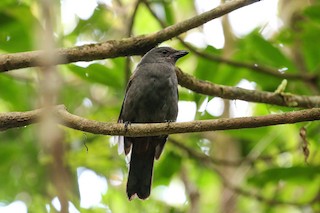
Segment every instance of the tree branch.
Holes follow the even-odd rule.
[[[262,92],[227,86],[218,85],[198,80],[192,76],[184,73],[179,69],[176,69],[176,71],[180,85],[189,89],[195,92],[203,94],[213,96],[217,96],[226,99],[237,99],[252,102],[264,103],[282,106],[299,107],[309,108],[316,107],[320,106],[320,96],[299,96],[291,94],[286,93],[282,93]],[[228,59],[221,58],[217,56],[211,55],[197,51],[195,48],[183,41],[183,39],[179,36],[175,37],[185,46],[196,54],[207,59],[212,60],[230,65],[236,67],[241,67],[249,69],[281,78],[285,78],[293,80],[297,80],[298,79],[310,82],[314,82],[317,81],[317,76],[313,75],[303,75],[288,73],[283,74],[271,68],[260,66],[256,66],[245,63],[233,61]],[[145,4],[152,16],[158,21],[160,25],[164,28],[166,27],[165,23],[157,17],[157,16],[151,8],[148,2],[144,1]]]
[[[316,75],[293,73],[282,73],[275,69],[268,67],[260,65],[241,62],[232,60],[218,56],[199,51],[193,46],[184,41],[180,36],[175,37],[180,41],[182,45],[183,45],[197,55],[204,58],[208,60],[214,61],[219,63],[223,63],[229,65],[229,66],[246,68],[247,69],[261,73],[267,74],[275,77],[283,79],[298,80],[302,80],[308,82],[315,82],[318,80],[318,76]],[[152,9],[150,6],[149,2],[145,1],[144,2],[145,4],[151,14],[159,23],[163,28],[167,27],[167,26],[156,14]]]
[[[63,105],[60,105],[53,108],[54,112],[60,124],[70,128],[95,134],[112,135],[121,135],[133,137],[152,136],[168,134],[183,133],[198,132],[224,130],[250,128],[254,128],[274,125],[289,124],[308,121],[320,120],[320,108],[316,108],[291,112],[270,115],[253,117],[230,118],[222,119],[205,120],[188,122],[140,124],[132,124],[125,128],[125,125],[118,123],[112,123],[100,122],[87,119],[69,113]],[[18,112],[0,113],[0,132],[11,128],[21,127],[39,122],[39,118],[48,109],[38,109],[27,112]]]
[[[243,88],[219,85],[197,79],[192,76],[182,72],[181,70],[177,68],[176,71],[178,78],[179,84],[183,87],[187,88],[197,93],[211,96],[215,96],[220,97],[226,99],[236,99],[243,100],[251,102],[264,103],[276,105],[280,106],[299,107],[305,108],[320,107],[320,96],[302,96],[286,93],[266,92],[253,90],[243,89]]]
[[[80,61],[90,61],[99,59],[112,58],[123,56],[139,55],[146,52],[158,44],[177,36],[182,33],[199,26],[211,20],[224,15],[242,7],[255,3],[260,0],[235,0],[221,5],[209,11],[181,22],[149,35],[140,36],[118,40],[110,40],[102,43],[92,44],[69,48],[63,48],[55,50],[60,59],[55,62],[57,64],[65,64]],[[3,72],[15,69],[38,66],[41,59],[42,51],[31,51],[29,52],[25,52],[0,55],[0,72]]]

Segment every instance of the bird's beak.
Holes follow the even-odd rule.
[[[176,60],[188,54],[190,52],[187,51],[182,50],[178,51],[172,55],[175,59]]]

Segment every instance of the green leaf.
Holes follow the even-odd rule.
[[[108,36],[108,33],[117,34],[117,31],[113,31],[111,32],[107,30],[109,30],[111,25],[114,24],[119,24],[113,15],[107,9],[104,5],[98,5],[98,6],[94,11],[94,12],[90,18],[86,20],[78,19],[77,22],[78,22],[75,28],[70,34],[65,37],[65,39],[67,39],[73,43],[75,43],[80,40],[81,41],[94,41],[99,42],[104,41],[107,39],[104,37]]]
[[[308,182],[320,176],[320,166],[292,166],[294,167],[286,168],[274,168],[268,169],[255,175],[248,179],[249,182],[255,185],[260,186],[270,183],[276,183],[280,181],[287,181],[299,183],[304,182]]]
[[[155,20],[148,10],[144,5],[141,5],[138,9],[138,11],[135,18],[135,24],[133,28],[134,35],[135,34],[139,35],[143,34],[147,34],[150,33],[155,32],[161,29],[161,27],[157,20]]]
[[[0,74],[0,103],[4,105],[7,105],[10,110],[20,111],[25,110],[30,110],[30,106],[33,106],[35,99],[35,91],[31,84],[22,80],[18,81],[12,77],[8,75],[4,74]]]
[[[288,71],[296,69],[291,61],[283,54],[281,50],[281,46],[278,46],[271,41],[268,41],[261,36],[258,32],[254,31],[254,32],[245,37],[238,43],[240,51],[239,50],[238,54],[244,54],[248,56],[246,57],[252,58],[251,62],[258,65],[260,64],[265,66],[274,67],[279,69],[284,67],[288,68]]]
[[[304,10],[304,14],[310,18],[315,21],[320,22],[320,12],[319,14],[320,9],[320,5],[318,3],[317,5],[313,5],[309,7],[308,7]]]
[[[173,25],[174,23],[174,12],[172,6],[172,2],[163,2],[163,6],[164,8],[166,21],[167,25]]]
[[[5,200],[10,202],[14,200],[18,192],[25,191],[32,197],[40,194],[44,192],[45,186],[43,179],[45,173],[45,169],[43,165],[39,164],[38,157],[39,152],[36,141],[34,137],[34,134],[29,127],[28,129],[13,129],[0,134],[1,136],[1,146],[0,153],[1,159],[0,174],[0,200]],[[33,135],[32,138],[29,136]]]
[[[30,31],[30,28],[34,28],[37,22],[32,13],[31,8],[21,5],[21,7],[6,8],[5,10],[0,11],[0,24],[1,28],[0,35],[0,48],[7,52],[19,52],[31,50],[33,49],[33,39],[32,37],[33,31]]]
[[[170,181],[172,176],[180,170],[181,164],[181,157],[173,152],[172,151],[168,152],[168,149],[164,156],[161,156],[160,160],[159,161],[155,161],[156,166],[155,167],[156,172],[155,172],[154,176],[156,176],[154,178],[159,185],[163,184],[167,185]]]
[[[205,58],[199,57],[198,59],[198,63],[194,73],[194,76],[199,79],[204,80],[213,81],[214,78],[215,80],[215,75],[217,75],[218,63],[214,61],[211,61]],[[219,55],[219,51],[216,49],[210,46],[208,46],[203,52],[207,54],[218,55]]]
[[[311,71],[313,73],[318,74],[320,67],[319,61],[320,53],[319,51],[320,45],[318,42],[314,42],[319,38],[319,33],[318,35],[319,29],[319,25],[315,25],[311,22],[308,22],[304,25],[304,29],[302,33],[295,39],[299,39],[303,38],[301,42],[301,53],[302,51],[304,57],[303,58],[307,67],[307,69]]]
[[[75,74],[85,80],[91,82],[103,84],[115,89],[118,89],[123,87],[123,79],[121,78],[123,75],[123,59],[116,59],[113,61],[113,65],[112,67],[108,67],[97,63],[92,64],[85,68],[72,64],[68,65],[68,68]]]

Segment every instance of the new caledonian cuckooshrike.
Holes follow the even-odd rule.
[[[176,121],[178,111],[178,86],[177,77],[175,71],[175,64],[178,59],[188,54],[188,52],[176,50],[169,47],[158,47],[152,49],[143,56],[141,60],[130,79],[127,86],[126,91],[118,121],[120,123],[130,124],[131,123],[155,123]],[[141,137],[124,137],[124,151],[126,155],[131,151],[131,155],[128,179],[127,184],[127,195],[130,201],[136,195],[141,199],[146,199],[150,194],[152,178],[154,159],[159,159],[167,139],[168,135],[161,136]]]

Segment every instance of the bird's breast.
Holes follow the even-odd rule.
[[[139,67],[139,73],[136,73],[129,90],[124,105],[124,119],[133,122],[163,122],[176,119],[178,98],[177,87],[177,78],[173,67],[163,66],[151,66],[147,67]]]

